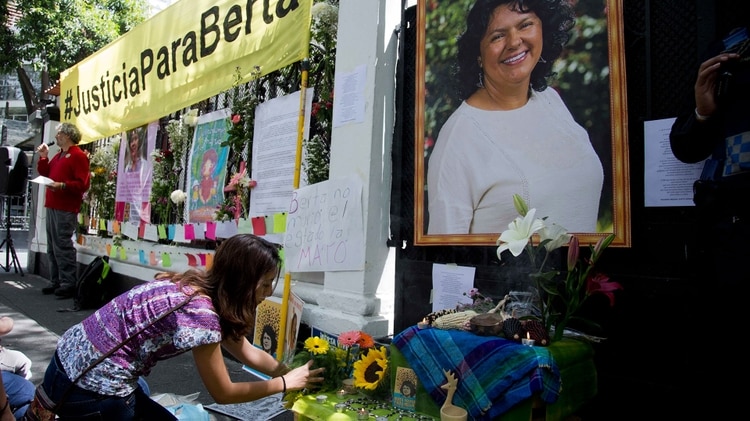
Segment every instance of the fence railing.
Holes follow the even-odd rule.
[[[31,198],[31,192],[30,187],[26,195],[20,196],[4,196],[1,205],[0,229],[5,230],[9,228],[12,230],[28,230],[30,226]],[[10,205],[10,209],[6,208]]]

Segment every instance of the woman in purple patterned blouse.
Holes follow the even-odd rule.
[[[301,389],[323,381],[322,369],[310,369],[312,362],[290,371],[286,366],[250,343],[245,337],[253,330],[256,305],[272,294],[280,274],[281,260],[277,246],[259,237],[248,234],[238,234],[222,242],[216,251],[212,267],[206,271],[192,269],[182,273],[161,273],[152,281],[139,285],[117,297],[78,324],[68,329],[58,341],[57,350],[46,371],[43,386],[48,395],[56,402],[63,401],[57,412],[61,420],[76,418],[117,420],[152,419],[154,415],[144,413],[142,402],[150,403],[143,379],[158,361],[170,358],[187,351],[192,351],[198,373],[216,403],[227,404],[251,401],[277,393]],[[230,379],[222,352],[222,347],[242,363],[272,377],[267,381],[234,382]],[[74,380],[100,357],[127,339],[126,344],[94,367],[73,384]],[[161,316],[187,300],[187,304],[153,324]],[[72,383],[71,391],[62,399]]]

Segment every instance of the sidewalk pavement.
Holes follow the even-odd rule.
[[[42,295],[41,290],[47,280],[37,275],[27,273],[26,266],[27,262],[26,231],[14,231],[13,240],[15,250],[22,267],[19,272],[12,263],[12,253],[9,257],[12,264],[6,268],[6,258],[9,251],[7,245],[0,250],[0,316],[11,316],[15,322],[13,331],[0,339],[0,345],[24,352],[32,361],[32,383],[37,384],[42,381],[46,368],[56,348],[57,341],[65,330],[91,314],[94,310],[66,311],[60,313],[59,309],[70,309],[73,305],[73,299],[59,299],[53,295]],[[184,396],[200,392],[195,402],[207,405],[215,402],[205,388],[195,368],[192,353],[188,352],[178,356],[158,363],[146,379],[151,389],[151,394],[168,393]],[[256,378],[243,369],[241,364],[231,358],[224,358],[231,377],[234,381],[250,381]],[[271,419],[275,421],[290,420],[294,417],[287,411]],[[234,419],[211,412],[217,420],[225,420]]]

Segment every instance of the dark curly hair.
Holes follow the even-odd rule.
[[[261,345],[263,350],[271,354],[275,354],[277,347],[277,335],[274,327],[269,324],[265,324],[262,329],[260,340]],[[262,338],[267,334],[271,341],[270,349],[265,349],[264,338]]]
[[[463,100],[467,98],[476,91],[479,74],[481,70],[477,60],[480,55],[480,43],[485,34],[494,10],[501,5],[508,4],[511,9],[522,13],[534,12],[542,22],[543,40],[543,50],[541,56],[546,62],[538,62],[531,75],[530,88],[540,92],[546,89],[548,79],[556,75],[552,70],[553,62],[559,57],[570,37],[570,31],[575,24],[575,16],[572,8],[567,0],[477,0],[467,15],[465,32],[460,35],[457,44],[458,48],[456,68],[457,84],[459,98]]]
[[[405,380],[402,384],[400,390],[400,391],[404,396],[408,397],[412,397],[416,396],[416,386],[413,382],[409,380]],[[405,390],[407,387],[408,389],[408,395]]]

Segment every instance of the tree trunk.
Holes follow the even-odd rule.
[[[30,114],[37,109],[38,102],[38,98],[35,90],[24,68],[20,66],[17,68],[17,72],[27,112],[27,114]]]

